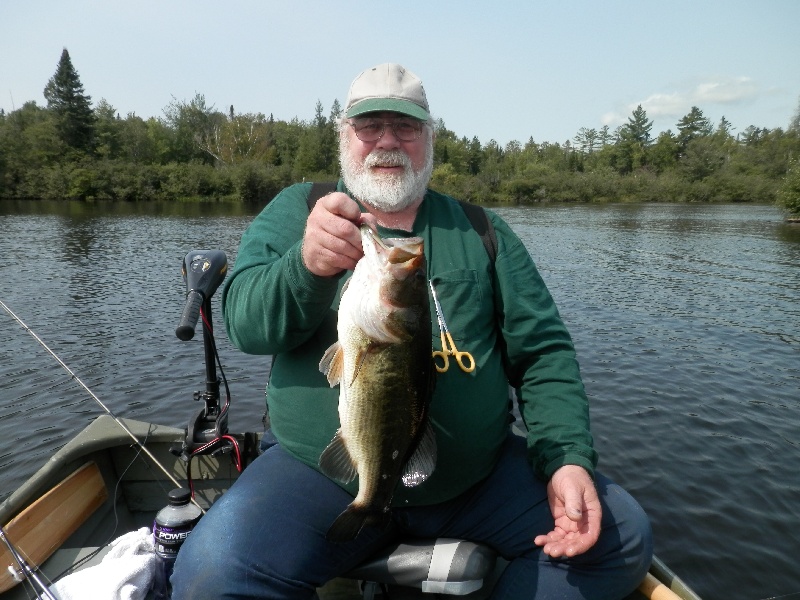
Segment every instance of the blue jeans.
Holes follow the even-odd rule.
[[[343,543],[326,542],[325,531],[353,498],[329,479],[290,456],[276,444],[254,461],[221,499],[204,516],[179,552],[172,579],[174,600],[268,599],[313,598],[316,588],[350,570],[399,536],[460,538],[486,543],[510,562],[494,590],[492,598],[594,598],[606,600],[623,597],[636,588],[649,567],[652,556],[651,528],[645,513],[629,494],[599,473],[595,478],[603,509],[602,530],[599,540],[587,553],[570,559],[551,559],[532,543],[533,538],[554,528],[544,483],[535,477],[527,460],[525,440],[510,435],[498,464],[490,476],[454,500],[432,506],[392,509],[392,524],[384,528],[366,526],[355,540]]]

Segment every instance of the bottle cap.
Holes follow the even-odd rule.
[[[169,500],[169,504],[175,506],[185,505],[189,503],[191,498],[191,491],[186,488],[178,488],[171,490],[168,494]]]

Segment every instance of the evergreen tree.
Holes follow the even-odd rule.
[[[598,132],[598,140],[601,147],[605,147],[613,142],[613,136],[608,125],[604,125]]]
[[[577,150],[584,154],[591,154],[601,146],[600,135],[597,130],[593,128],[589,129],[582,127],[573,139],[574,145]]]
[[[725,139],[732,138],[733,127],[730,121],[727,120],[723,114],[714,134],[718,137]]]
[[[693,106],[688,114],[683,117],[677,124],[678,131],[677,138],[678,143],[682,152],[684,152],[691,141],[698,137],[703,137],[711,134],[712,130],[712,126],[709,120],[705,118],[702,111],[698,107]]]
[[[95,116],[91,107],[91,97],[85,94],[77,72],[73,67],[68,50],[64,48],[55,74],[48,82],[44,89],[44,96],[47,101],[47,108],[52,111],[56,118],[56,126],[61,140],[69,147],[82,152],[92,152],[95,144]]]
[[[622,173],[628,173],[638,169],[648,164],[647,151],[652,142],[650,134],[653,124],[653,120],[648,120],[646,112],[640,104],[628,119],[628,123],[620,127],[618,131],[618,155],[616,167]]]
[[[96,151],[98,156],[110,159],[118,158],[121,149],[120,138],[120,125],[121,121],[115,108],[104,99],[101,98],[97,105],[95,110],[96,122],[95,126],[96,142]]]
[[[628,118],[628,123],[622,127],[620,133],[623,140],[635,142],[645,147],[651,143],[651,132],[653,125],[653,120],[648,120],[646,112],[640,104],[633,112],[632,116]]]

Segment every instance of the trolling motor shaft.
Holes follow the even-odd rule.
[[[201,315],[203,319],[202,327],[204,348],[206,383],[205,391],[194,393],[194,400],[203,400],[204,405],[189,422],[184,450],[192,451],[215,439],[227,434],[227,412],[220,408],[220,382],[217,376],[215,343],[213,336],[211,298],[224,279],[227,272],[227,258],[224,252],[217,250],[192,250],[185,257],[182,268],[183,277],[187,287],[186,300],[179,324],[176,330],[176,336],[183,341],[189,341],[194,337],[196,324]]]

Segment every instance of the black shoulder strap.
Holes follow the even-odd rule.
[[[496,258],[498,246],[495,230],[488,215],[484,209],[480,206],[459,200],[459,204],[476,232],[480,236],[484,246],[492,264],[494,264]],[[307,198],[307,202],[310,212],[318,200],[322,197],[336,190],[337,182],[314,182]]]
[[[495,229],[486,211],[480,206],[459,200],[460,205],[470,222],[473,228],[480,236],[484,246],[492,264],[494,264],[497,254],[498,244]]]
[[[307,203],[309,208],[309,212],[312,210],[318,200],[324,196],[335,191],[337,186],[337,182],[314,182],[307,198]]]

